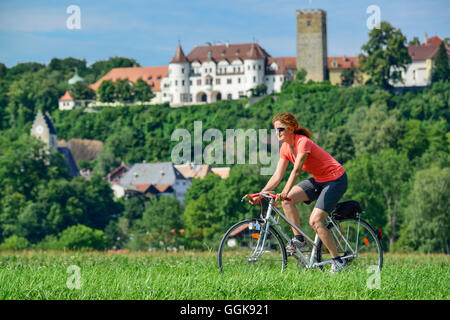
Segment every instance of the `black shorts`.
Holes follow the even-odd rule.
[[[335,208],[338,202],[346,191],[348,182],[346,171],[342,176],[335,180],[324,182],[316,182],[313,177],[296,184],[304,190],[308,197],[310,201],[305,201],[306,204],[309,204],[315,200],[317,200],[315,207],[323,210],[329,213]]]

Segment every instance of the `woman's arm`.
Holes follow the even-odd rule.
[[[271,191],[275,189],[278,185],[282,179],[283,176],[289,163],[289,160],[284,159],[280,158],[277,165],[275,172],[269,180],[266,185],[261,191],[261,192],[266,191]],[[263,196],[259,195],[249,200],[250,203],[253,204],[259,203],[259,202],[262,197]]]
[[[309,154],[307,153],[298,153],[294,164],[294,167],[283,190],[279,195],[281,195],[275,200],[284,200],[293,186],[296,179],[300,174],[301,173],[301,169],[303,166]]]
[[[261,190],[261,192],[266,191],[271,191],[275,189],[281,181],[283,177],[287,167],[290,161],[285,159],[281,158],[280,158],[278,162],[277,167],[275,172],[269,180],[265,187]]]

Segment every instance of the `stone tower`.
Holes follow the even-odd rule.
[[[327,64],[327,38],[326,15],[326,11],[321,9],[317,10],[297,10],[297,70],[304,68],[307,72],[306,80],[322,81],[328,79]]]

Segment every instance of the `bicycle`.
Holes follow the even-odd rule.
[[[283,230],[279,222],[280,217],[303,236],[313,249],[305,253],[294,247],[296,252],[292,255],[297,261],[297,265],[300,269],[322,268],[326,265],[332,263],[331,256],[316,233],[314,241],[284,215],[274,204],[276,196],[272,191],[246,195],[240,200],[249,199],[257,195],[262,195],[261,204],[261,218],[251,218],[236,223],[225,232],[220,243],[218,253],[218,264],[220,271],[230,270],[237,272],[250,268],[256,270],[270,270],[281,265],[281,272],[285,271],[287,264],[287,255],[285,246],[291,239]],[[364,212],[357,201],[345,201],[337,204],[335,208],[327,218],[325,222],[326,227],[330,230],[335,240],[338,251],[343,260],[347,260],[349,268],[366,268],[370,266],[377,266],[380,271],[383,264],[383,257],[381,229],[376,230],[359,216]],[[262,198],[269,203],[265,217],[262,216]],[[276,212],[276,219],[271,215]]]

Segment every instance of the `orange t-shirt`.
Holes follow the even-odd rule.
[[[296,155],[299,153],[310,153],[301,169],[313,175],[313,178],[318,182],[325,182],[337,179],[345,173],[344,167],[323,149],[307,137],[303,135],[295,134],[295,154],[292,153],[288,143],[284,142],[280,150],[280,158],[288,160],[294,164]]]

